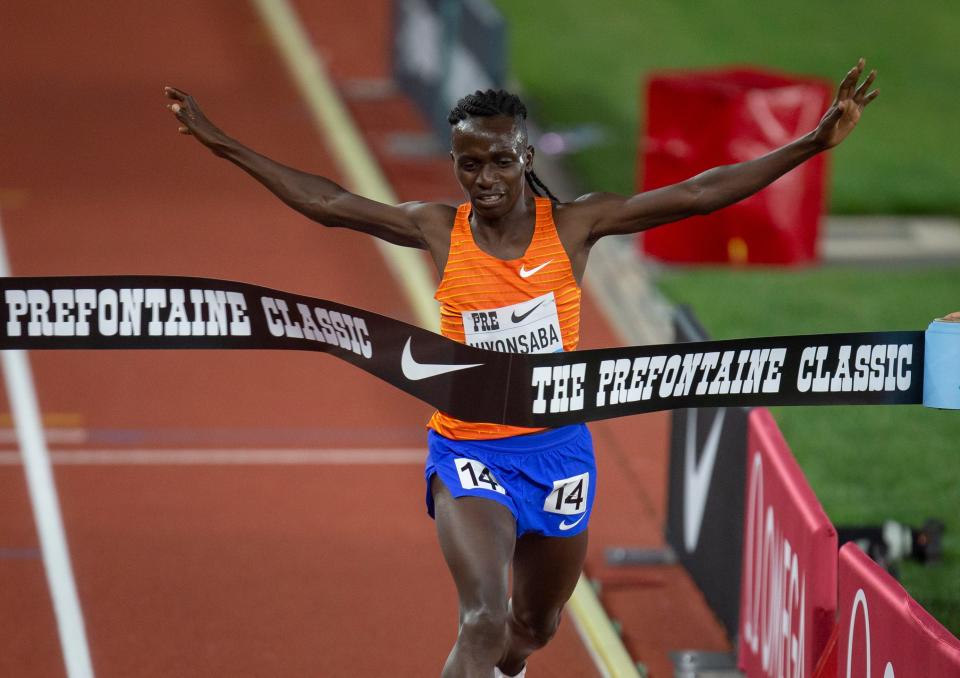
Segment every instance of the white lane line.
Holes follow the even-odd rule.
[[[389,204],[397,204],[397,197],[337,92],[321,58],[314,48],[295,10],[287,0],[250,0],[271,33],[272,38],[313,118],[316,127],[327,143],[349,189],[370,199]],[[434,282],[430,270],[420,251],[395,245],[375,238],[376,244],[395,279],[403,289],[420,325],[434,332],[439,332],[439,308],[433,297]]]
[[[42,552],[45,572],[52,600],[68,678],[94,678],[82,613],[77,593],[53,475],[28,358],[24,351],[1,351],[6,387],[20,447],[33,512]],[[10,268],[0,219],[0,277],[10,277]]]
[[[423,465],[427,450],[414,448],[354,449],[202,449],[111,449],[56,451],[50,453],[52,463],[59,465],[174,465],[181,466],[204,465],[332,465],[345,466],[368,465]],[[0,466],[21,464],[21,455],[17,452],[0,452]]]

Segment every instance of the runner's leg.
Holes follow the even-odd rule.
[[[580,575],[587,551],[588,531],[584,531],[572,537],[549,537],[533,534],[522,536],[517,540],[513,562],[513,591],[507,624],[508,638],[506,649],[498,664],[501,671],[508,676],[516,675],[523,667],[528,656],[534,651],[544,646],[554,635],[559,625],[562,608],[572,594]]]
[[[508,572],[516,540],[516,522],[511,512],[503,504],[477,497],[454,498],[436,474],[431,481],[437,531],[442,552],[456,584],[459,599],[460,619],[458,637],[444,667],[442,678],[491,678],[495,664],[504,652],[507,640],[507,620]]]

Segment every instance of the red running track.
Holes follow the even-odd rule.
[[[397,464],[305,465],[57,465],[56,478],[95,670],[98,676],[436,676],[456,633],[455,595],[423,508],[422,466],[402,450],[422,450],[427,407],[348,365],[320,356],[273,352],[50,352],[31,355],[40,403],[54,448],[69,453],[92,449],[246,448],[386,449]],[[7,94],[0,115],[0,211],[15,276],[149,273],[228,278],[340,301],[410,321],[414,318],[368,237],[314,225],[287,209],[238,170],[175,133],[176,125],[163,106],[161,85],[173,84],[195,93],[209,114],[230,133],[288,164],[337,178],[336,170],[265,31],[247,4],[226,0],[80,4],[13,0],[0,4],[0,79]],[[609,582],[605,601],[637,636],[627,635],[628,646],[660,675],[668,675],[663,638],[682,646],[722,645],[714,621],[691,622],[663,592],[690,586],[675,570],[647,572],[638,578],[604,572],[600,551],[608,543],[657,543],[663,503],[665,417],[618,420],[593,427],[602,474],[590,557],[591,573]],[[0,674],[27,678],[65,675],[21,467],[0,466]],[[366,0],[350,4],[357,19],[346,19],[340,3],[298,3],[304,18],[334,75],[342,81],[386,76],[389,2]],[[391,159],[380,154],[401,198],[455,197],[455,186],[437,164]],[[596,675],[571,623],[564,623],[555,642],[531,662],[532,677]],[[366,101],[350,104],[376,149],[391,124],[419,124],[407,101]],[[593,306],[584,308],[586,346],[608,345],[615,340]],[[652,454],[634,455],[639,439]]]
[[[234,2],[98,3],[94,12],[79,3],[4,2],[0,12],[4,49],[0,72],[6,96],[0,129],[0,208],[15,275],[161,273],[235,279],[332,299],[409,320],[411,316],[371,242],[364,236],[324,229],[293,214],[237,170],[175,133],[175,123],[163,107],[161,85],[171,83],[195,93],[224,129],[287,163],[336,177],[335,170],[263,29],[246,4]],[[294,466],[58,466],[55,473],[95,670],[98,676],[436,676],[456,631],[456,600],[423,508],[422,466],[410,462],[396,465]],[[428,408],[345,364],[314,355],[179,352],[34,353],[32,360],[41,408],[59,432],[86,436],[75,448],[227,447],[422,448]],[[20,466],[7,465],[0,472],[0,585],[0,676],[63,676],[62,660]],[[570,627],[540,664],[548,675],[561,675],[565,666],[589,672],[589,660]]]

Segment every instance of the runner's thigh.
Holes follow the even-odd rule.
[[[515,615],[521,619],[542,620],[555,618],[572,594],[581,573],[587,549],[588,531],[584,530],[573,537],[550,537],[534,534],[525,535],[517,540],[513,562],[514,576],[512,603]]]
[[[480,497],[466,496],[455,499],[438,476],[434,475],[431,481],[437,531],[442,552],[456,583],[462,609],[483,606],[499,607],[505,605],[508,585],[508,572],[516,541],[516,522],[510,510],[500,503]]]

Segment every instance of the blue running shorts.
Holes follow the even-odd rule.
[[[518,536],[532,533],[555,537],[569,537],[580,533],[587,527],[593,504],[596,485],[596,469],[591,436],[586,426],[581,423],[527,435],[485,440],[451,440],[430,429],[428,435],[428,455],[425,469],[427,510],[430,516],[434,517],[434,506],[430,485],[433,474],[438,474],[454,498],[476,496],[499,502],[508,508],[516,519]]]

